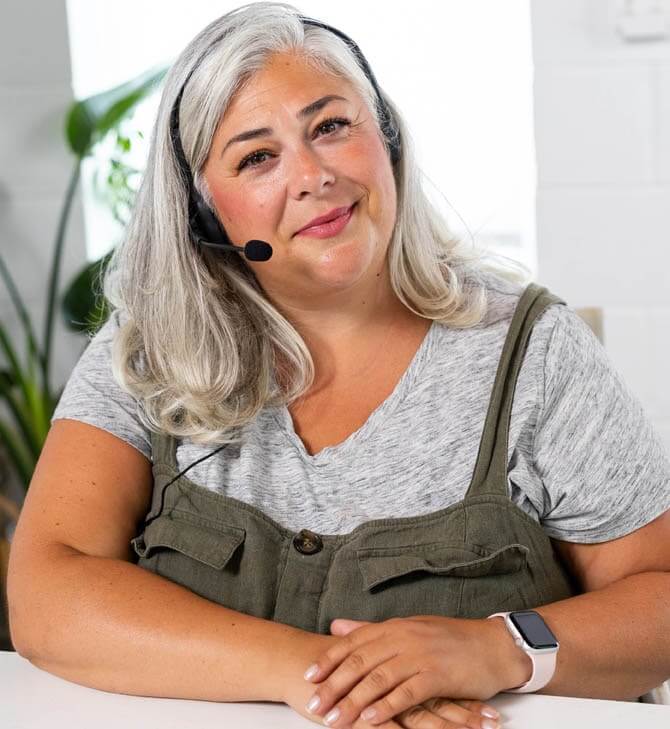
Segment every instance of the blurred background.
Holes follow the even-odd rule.
[[[535,279],[578,309],[596,331],[615,366],[642,405],[670,452],[670,389],[666,385],[670,349],[670,0],[415,0],[411,3],[301,0],[298,9],[342,29],[360,45],[379,81],[408,119],[431,196],[443,208],[455,231],[478,247],[487,247],[529,266]],[[139,0],[3,0],[0,30],[0,464],[0,575],[3,579],[13,527],[60,392],[101,316],[92,294],[96,265],[119,243],[141,175],[165,70],[189,40],[210,21],[242,3],[190,0],[187,13],[182,2]]]

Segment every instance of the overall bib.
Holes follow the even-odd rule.
[[[131,543],[138,557],[137,564],[223,606],[261,618],[275,620],[313,633],[330,634],[330,622],[337,617],[373,621],[424,614],[469,618],[484,617],[494,612],[529,609],[566,598],[576,592],[540,524],[515,505],[509,497],[507,476],[508,432],[515,386],[533,324],[549,305],[566,303],[539,285],[530,283],[519,299],[505,340],[492,391],[473,476],[463,501],[423,516],[377,519],[362,523],[349,533],[338,535],[316,534],[307,527],[297,532],[288,530],[256,507],[205,488],[182,476],[165,489],[163,510]],[[152,432],[154,490],[148,519],[159,512],[163,487],[179,473],[174,437]]]

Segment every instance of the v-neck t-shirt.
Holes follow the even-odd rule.
[[[287,406],[265,408],[241,429],[242,443],[228,445],[212,456],[192,466],[185,474],[194,483],[255,506],[286,528],[329,534],[344,534],[370,519],[418,516],[442,509],[462,500],[471,481],[491,392],[505,337],[523,287],[488,272],[479,275],[486,286],[490,305],[482,323],[465,329],[433,322],[408,367],[389,396],[371,414],[364,424],[345,439],[310,456],[296,432]],[[608,541],[636,530],[670,508],[670,457],[642,406],[623,381],[598,339],[571,307],[554,304],[545,310],[533,327],[516,385],[510,421],[508,452],[508,482],[510,499],[541,525],[550,538],[587,543]],[[141,405],[114,380],[111,367],[111,345],[115,333],[126,319],[116,310],[91,340],[70,375],[52,419],[71,418],[101,428],[132,445],[151,460],[150,434],[137,414]],[[177,437],[176,457],[180,471],[217,449],[216,445],[205,446]]]

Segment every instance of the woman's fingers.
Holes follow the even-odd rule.
[[[496,729],[500,728],[499,719],[499,714],[496,710],[480,701],[472,700],[463,700],[453,701],[440,697],[427,700],[420,704],[402,712],[392,719],[375,725],[359,718],[352,724],[352,729]],[[496,717],[490,716],[494,712]]]
[[[475,713],[481,714],[482,716],[500,721],[500,715],[498,711],[491,706],[477,700],[456,700],[455,703]]]
[[[435,698],[424,702],[420,705],[416,706],[401,713],[395,718],[407,729],[498,729],[499,725],[496,720],[483,716],[479,711],[469,709],[447,699]]]
[[[404,729],[403,725],[399,723],[394,719],[386,721],[381,724],[374,726],[364,720],[358,719],[351,725],[353,729]]]
[[[437,714],[423,704],[411,708],[401,713],[397,718],[405,729],[462,729],[468,725],[452,720],[446,716]]]
[[[419,685],[420,677],[414,672],[414,668],[400,657],[394,657],[384,663],[383,654],[376,653],[374,644],[369,644],[367,652],[353,652],[325,682],[316,689],[315,696],[319,697],[319,705],[310,712],[324,717],[324,723],[335,729],[345,729],[360,717],[370,721],[371,725],[379,727],[386,721],[395,717],[402,711],[418,704],[424,699],[436,695],[435,685]],[[373,704],[378,718],[361,717],[361,712]]]

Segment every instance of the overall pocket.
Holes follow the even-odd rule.
[[[236,523],[215,522],[181,509],[173,509],[170,513],[159,517],[146,527],[143,533],[131,540],[132,547],[139,556],[138,565],[187,588],[193,592],[222,606],[260,618],[271,619],[274,613],[282,557],[284,549],[280,538],[260,519],[236,519]]]
[[[162,548],[173,550],[218,570],[223,569],[245,538],[245,530],[233,527],[226,527],[225,531],[198,524],[194,524],[184,519],[165,516],[161,516],[150,524],[141,535],[131,540],[133,548],[140,558],[147,561]]]
[[[245,542],[246,530],[230,526],[216,526],[206,525],[173,512],[169,515],[161,516],[147,526],[143,533],[131,540],[131,544],[138,557],[138,565],[187,588],[201,596],[221,604],[230,604],[233,593],[233,585],[239,566],[239,557],[236,553]]]
[[[492,550],[477,545],[440,543],[410,545],[406,547],[374,547],[355,550],[354,569],[340,569],[337,578],[333,579],[325,597],[322,612],[324,626],[336,617],[375,621],[415,615],[439,615],[449,617],[480,617],[492,605],[498,604],[517,594],[517,583],[527,572],[529,548],[520,544],[509,544]],[[473,606],[473,600],[479,600],[477,610]]]
[[[527,563],[528,548],[519,544],[513,544],[488,552],[482,548],[470,546],[438,544],[440,545],[425,545],[419,552],[414,548],[403,550],[398,548],[386,549],[373,548],[357,550],[359,568],[363,576],[365,590],[370,590],[390,580],[416,572],[426,572],[432,574],[454,577],[473,578],[514,573],[524,568]]]

